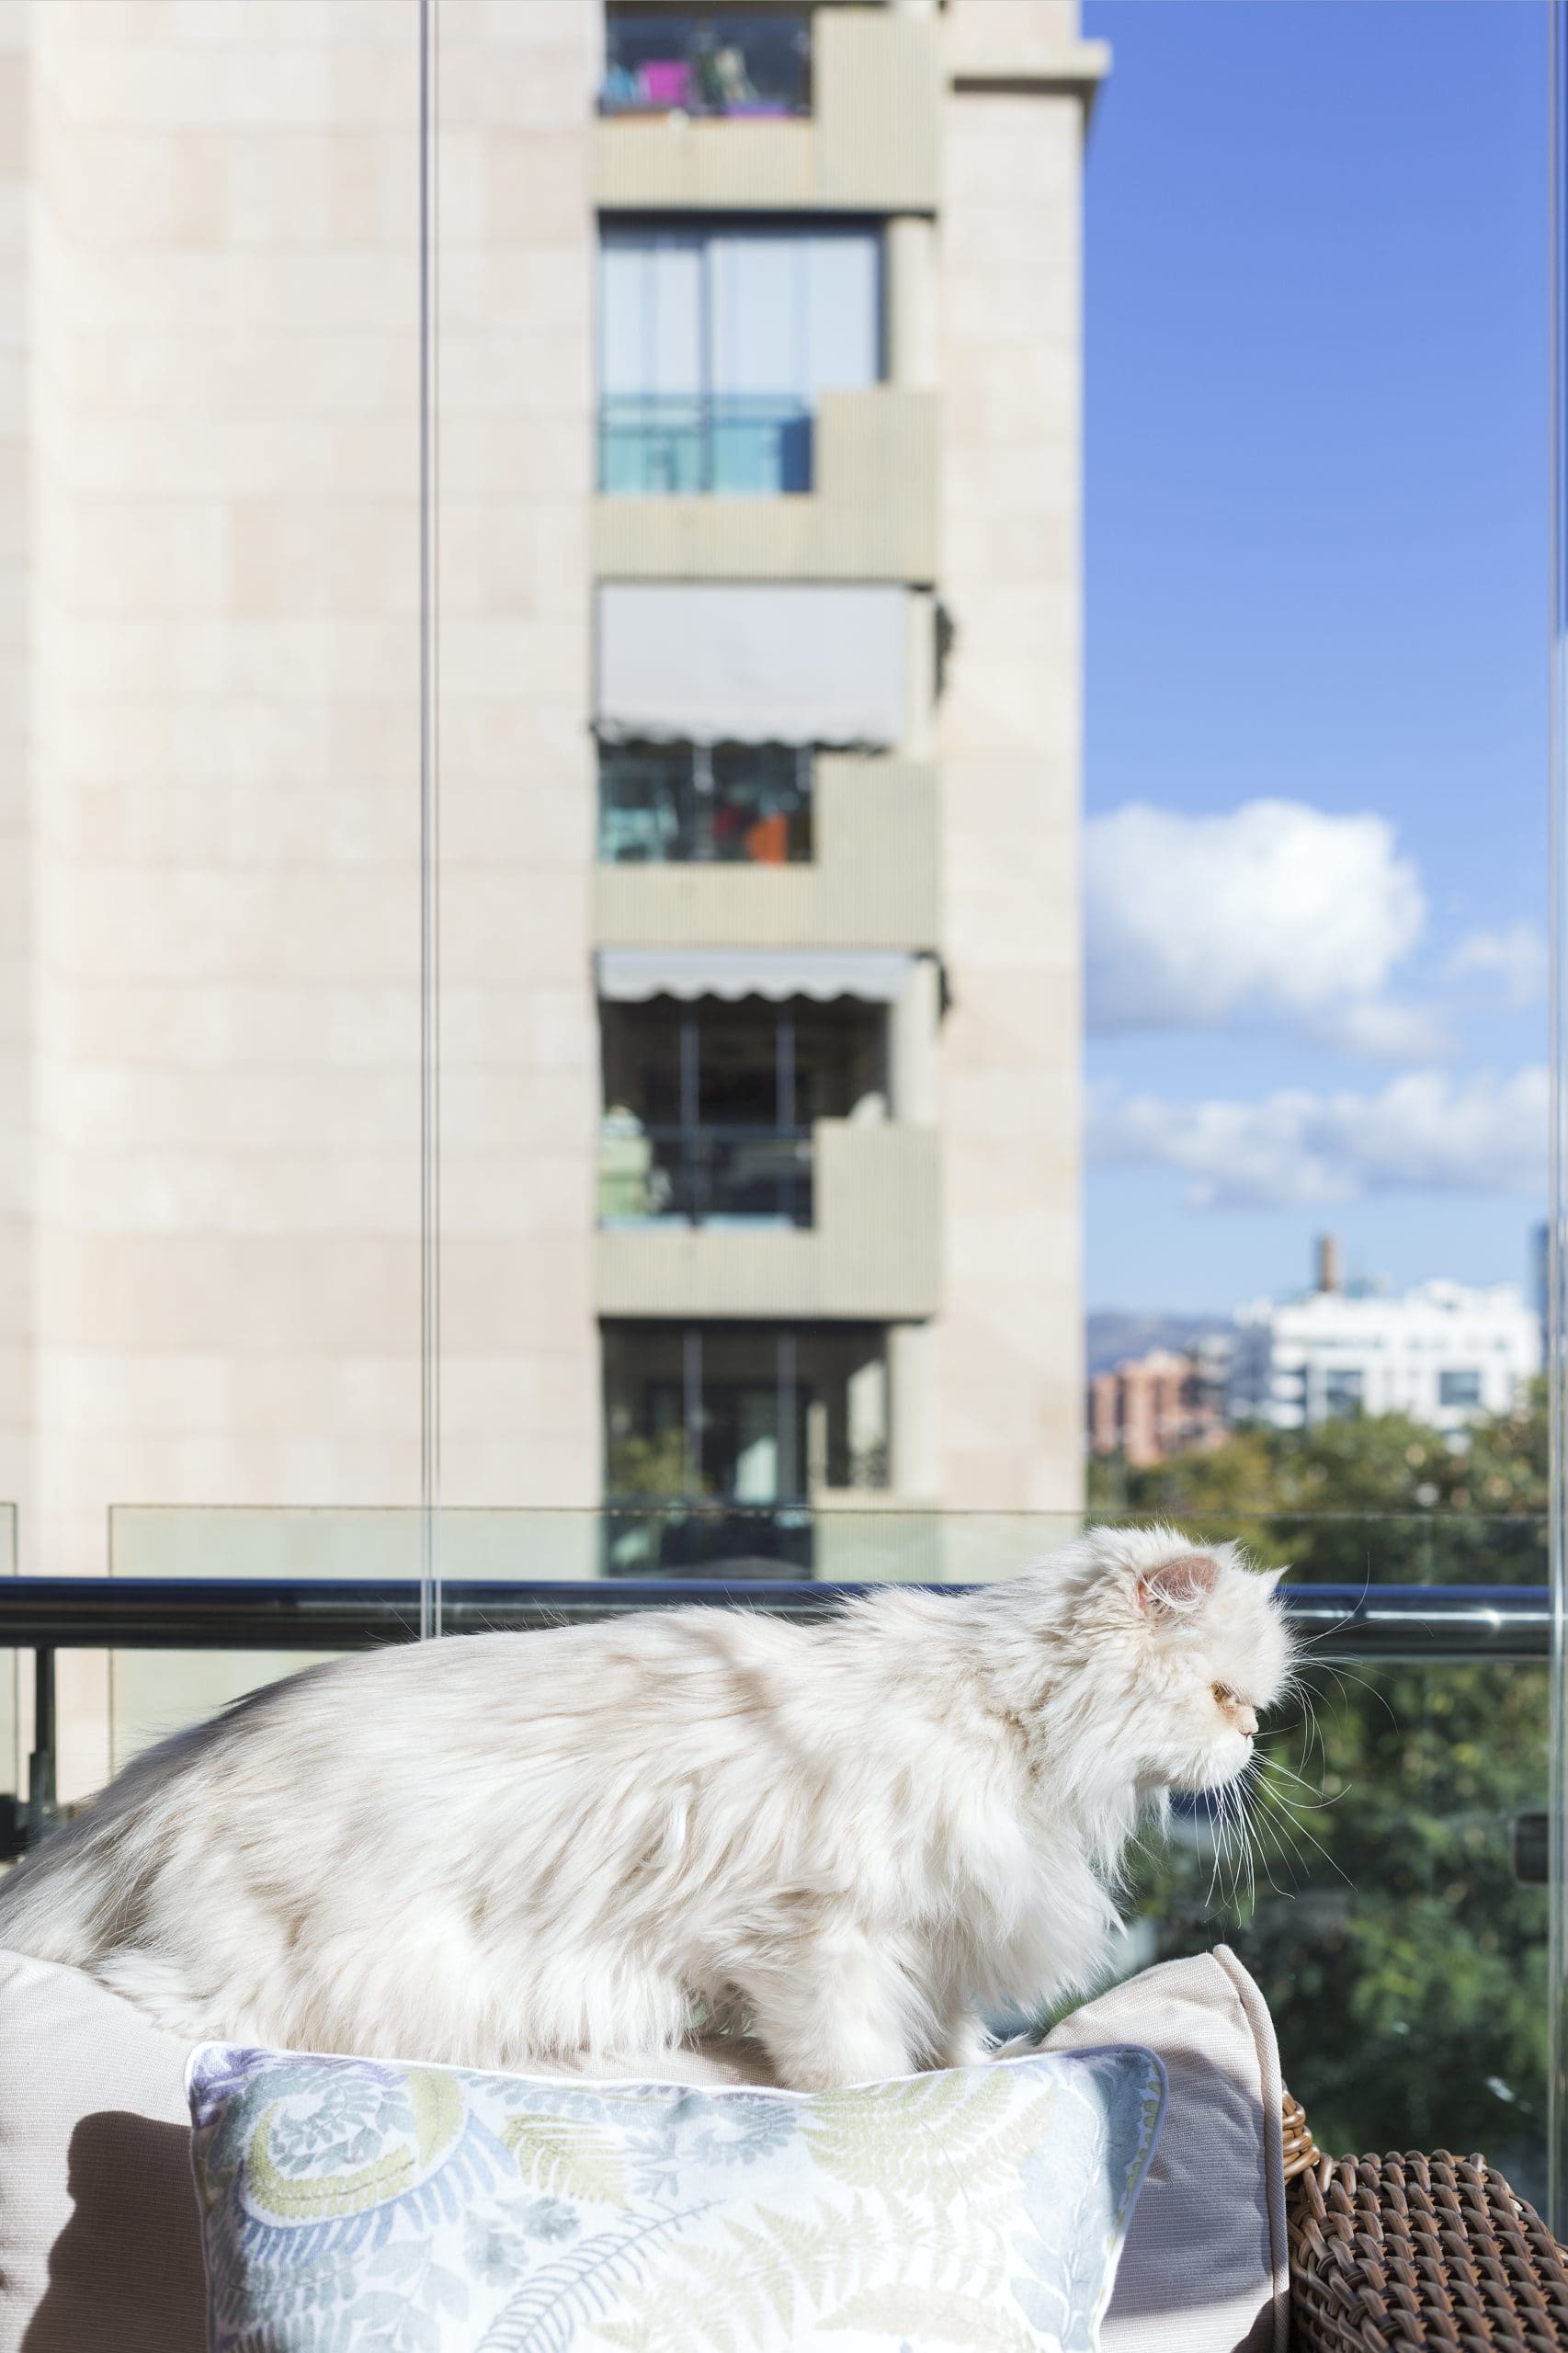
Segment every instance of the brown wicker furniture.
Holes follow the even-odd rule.
[[[1442,2353],[1564,2353],[1568,2347],[1568,2260],[1540,2218],[1480,2157],[1412,2154],[1332,2160],[1317,2149],[1300,2104],[1286,2094],[1284,2120],[1292,2345],[1303,2353],[1401,2353],[1418,2347]]]

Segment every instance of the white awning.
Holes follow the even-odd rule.
[[[892,1003],[901,995],[915,958],[904,951],[619,949],[600,950],[597,958],[599,999],[632,1003],[665,995],[684,1001],[713,996],[733,1001],[754,995],[778,1002],[799,995],[824,1001],[846,995],[868,1002]]]
[[[766,742],[888,747],[902,740],[905,725],[909,591],[880,584],[690,584],[623,582],[604,585],[598,592],[597,719],[600,733],[613,739]]]

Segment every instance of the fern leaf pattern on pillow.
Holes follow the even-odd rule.
[[[213,2353],[1094,2353],[1125,2226],[1157,2136],[1165,2092],[1159,2062],[1141,2048],[1036,2056],[815,2096],[640,2084],[604,2086],[209,2046],[189,2065],[194,2162],[204,2216]]]

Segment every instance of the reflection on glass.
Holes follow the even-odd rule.
[[[806,115],[811,106],[811,13],[806,9],[721,12],[619,6],[612,0],[606,12],[606,67],[599,93],[599,111],[609,115],[676,113],[767,119]]]
[[[812,751],[807,747],[773,744],[599,744],[599,858],[602,863],[726,862],[773,865],[808,861],[812,855]]]

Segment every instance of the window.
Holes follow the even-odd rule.
[[[614,495],[806,493],[812,484],[812,422],[820,392],[870,385],[881,377],[881,261],[878,232],[866,226],[788,227],[743,224],[714,229],[639,223],[601,230],[599,285],[600,489]]]
[[[718,12],[612,5],[606,19],[606,68],[598,99],[601,114],[677,114],[753,119],[786,119],[809,113],[811,105],[811,15],[806,9]]]
[[[811,1499],[834,1490],[882,1488],[887,1483],[890,1397],[885,1334],[878,1327],[853,1324],[676,1324],[610,1322],[603,1327],[606,1491],[612,1504],[607,1564],[613,1574],[704,1565],[733,1569],[749,1556],[811,1570]],[[683,1507],[705,1506],[700,1518]]]
[[[1360,1414],[1364,1401],[1365,1376],[1361,1370],[1343,1367],[1330,1367],[1325,1370],[1324,1387],[1324,1410],[1329,1418],[1349,1417]]]
[[[1483,1403],[1482,1372],[1475,1369],[1441,1370],[1438,1376],[1438,1403],[1440,1407],[1452,1408],[1480,1407]]]
[[[810,1225],[813,1211],[812,1127],[817,1119],[885,1114],[886,1021],[883,1008],[846,1000],[824,1006],[809,1000],[676,1003],[656,999],[603,1006],[603,1115],[599,1199],[600,1225],[686,1224]]]
[[[806,748],[778,745],[686,745],[601,744],[599,750],[599,858],[604,863],[718,862],[776,865],[805,861],[812,856],[812,753]]]

